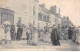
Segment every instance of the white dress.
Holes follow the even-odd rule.
[[[43,38],[43,32],[41,32],[40,35],[40,40],[44,39]]]
[[[36,31],[32,36],[32,42],[33,44],[37,44],[38,42],[38,33]]]
[[[50,34],[48,33],[46,33],[43,38],[44,41],[46,42],[50,42]]]
[[[6,35],[6,40],[11,40],[10,31],[8,31]]]
[[[5,39],[5,36],[4,29],[1,28],[0,31],[0,40]]]
[[[26,38],[27,37],[26,34],[26,29],[23,29],[22,38]]]
[[[35,38],[34,38],[36,45],[38,42],[38,33],[35,33],[34,37],[35,35]]]

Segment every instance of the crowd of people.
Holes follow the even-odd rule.
[[[54,24],[51,35],[51,40],[53,45],[60,45],[60,41],[58,40],[63,40],[68,41],[66,40],[71,40],[71,42],[72,42],[79,45],[80,43],[80,27],[77,27],[73,26],[65,28],[63,27],[58,26],[58,27],[55,25]]]
[[[26,42],[27,44],[36,45],[40,42],[48,43],[52,43],[52,45],[59,46],[60,46],[60,41],[58,40],[72,40],[73,43],[75,43],[79,44],[80,40],[79,42],[80,32],[78,27],[61,28],[60,26],[53,25],[52,27],[48,27],[40,29],[35,28],[37,27],[32,26],[28,25],[30,26],[26,26],[23,24],[21,25],[15,25],[17,26],[13,25],[5,25],[7,26],[3,25],[1,26],[0,31],[1,32],[0,35],[0,42],[2,45],[4,41],[6,45],[7,44],[12,42],[10,41],[17,41],[15,40],[19,41],[22,40],[26,40]]]

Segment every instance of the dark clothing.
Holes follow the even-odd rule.
[[[23,29],[22,27],[18,27],[17,34],[17,40],[20,40],[22,35]]]
[[[56,46],[59,45],[60,45],[59,38],[59,36],[56,28],[52,30],[51,37],[52,44]]]
[[[53,39],[52,44],[55,46],[61,45],[60,44],[59,40],[55,40]]]
[[[27,37],[27,41],[28,40],[30,39],[30,35],[27,31],[26,33]]]
[[[73,30],[70,28],[69,27],[68,33],[69,39],[72,39]]]
[[[30,34],[31,37],[30,37],[32,41],[33,29],[34,28],[30,29],[31,33],[30,32],[31,36]]]
[[[11,25],[10,36],[11,34],[11,40],[15,40],[15,36],[16,38],[15,33],[15,26],[13,25]]]

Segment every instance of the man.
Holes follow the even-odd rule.
[[[21,26],[19,26],[17,32],[17,40],[20,40],[22,35],[23,29]]]
[[[60,45],[58,32],[57,29],[56,25],[54,25],[53,28],[51,35],[51,40],[53,45],[56,46]]]
[[[11,40],[15,40],[15,26],[13,25],[11,25],[10,33],[11,35]]]
[[[73,31],[71,27],[69,27],[68,32],[69,39],[71,40],[72,38]]]
[[[75,44],[76,36],[76,29],[77,28],[73,27],[73,33],[72,40]]]

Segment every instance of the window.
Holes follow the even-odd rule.
[[[46,19],[47,22],[49,22],[49,16],[47,16]]]
[[[1,14],[1,18],[2,16],[1,21],[2,19],[2,25],[4,21],[7,21],[7,15],[5,14]]]
[[[0,11],[1,15],[1,24],[2,24],[6,21],[8,21],[12,24],[14,24],[14,11],[8,9],[2,8],[0,8],[1,13]]]
[[[12,15],[8,15],[7,19],[8,18],[7,20],[11,22],[13,25],[14,20],[14,16]]]
[[[33,15],[36,15],[36,11],[34,5],[33,8]]]
[[[46,21],[46,16],[44,16],[43,19],[43,21]]]
[[[42,20],[42,14],[38,13],[38,20]]]
[[[4,21],[9,21],[12,25],[14,21],[14,16],[13,15],[5,14],[1,14],[2,19],[1,17],[2,21],[2,25]]]

